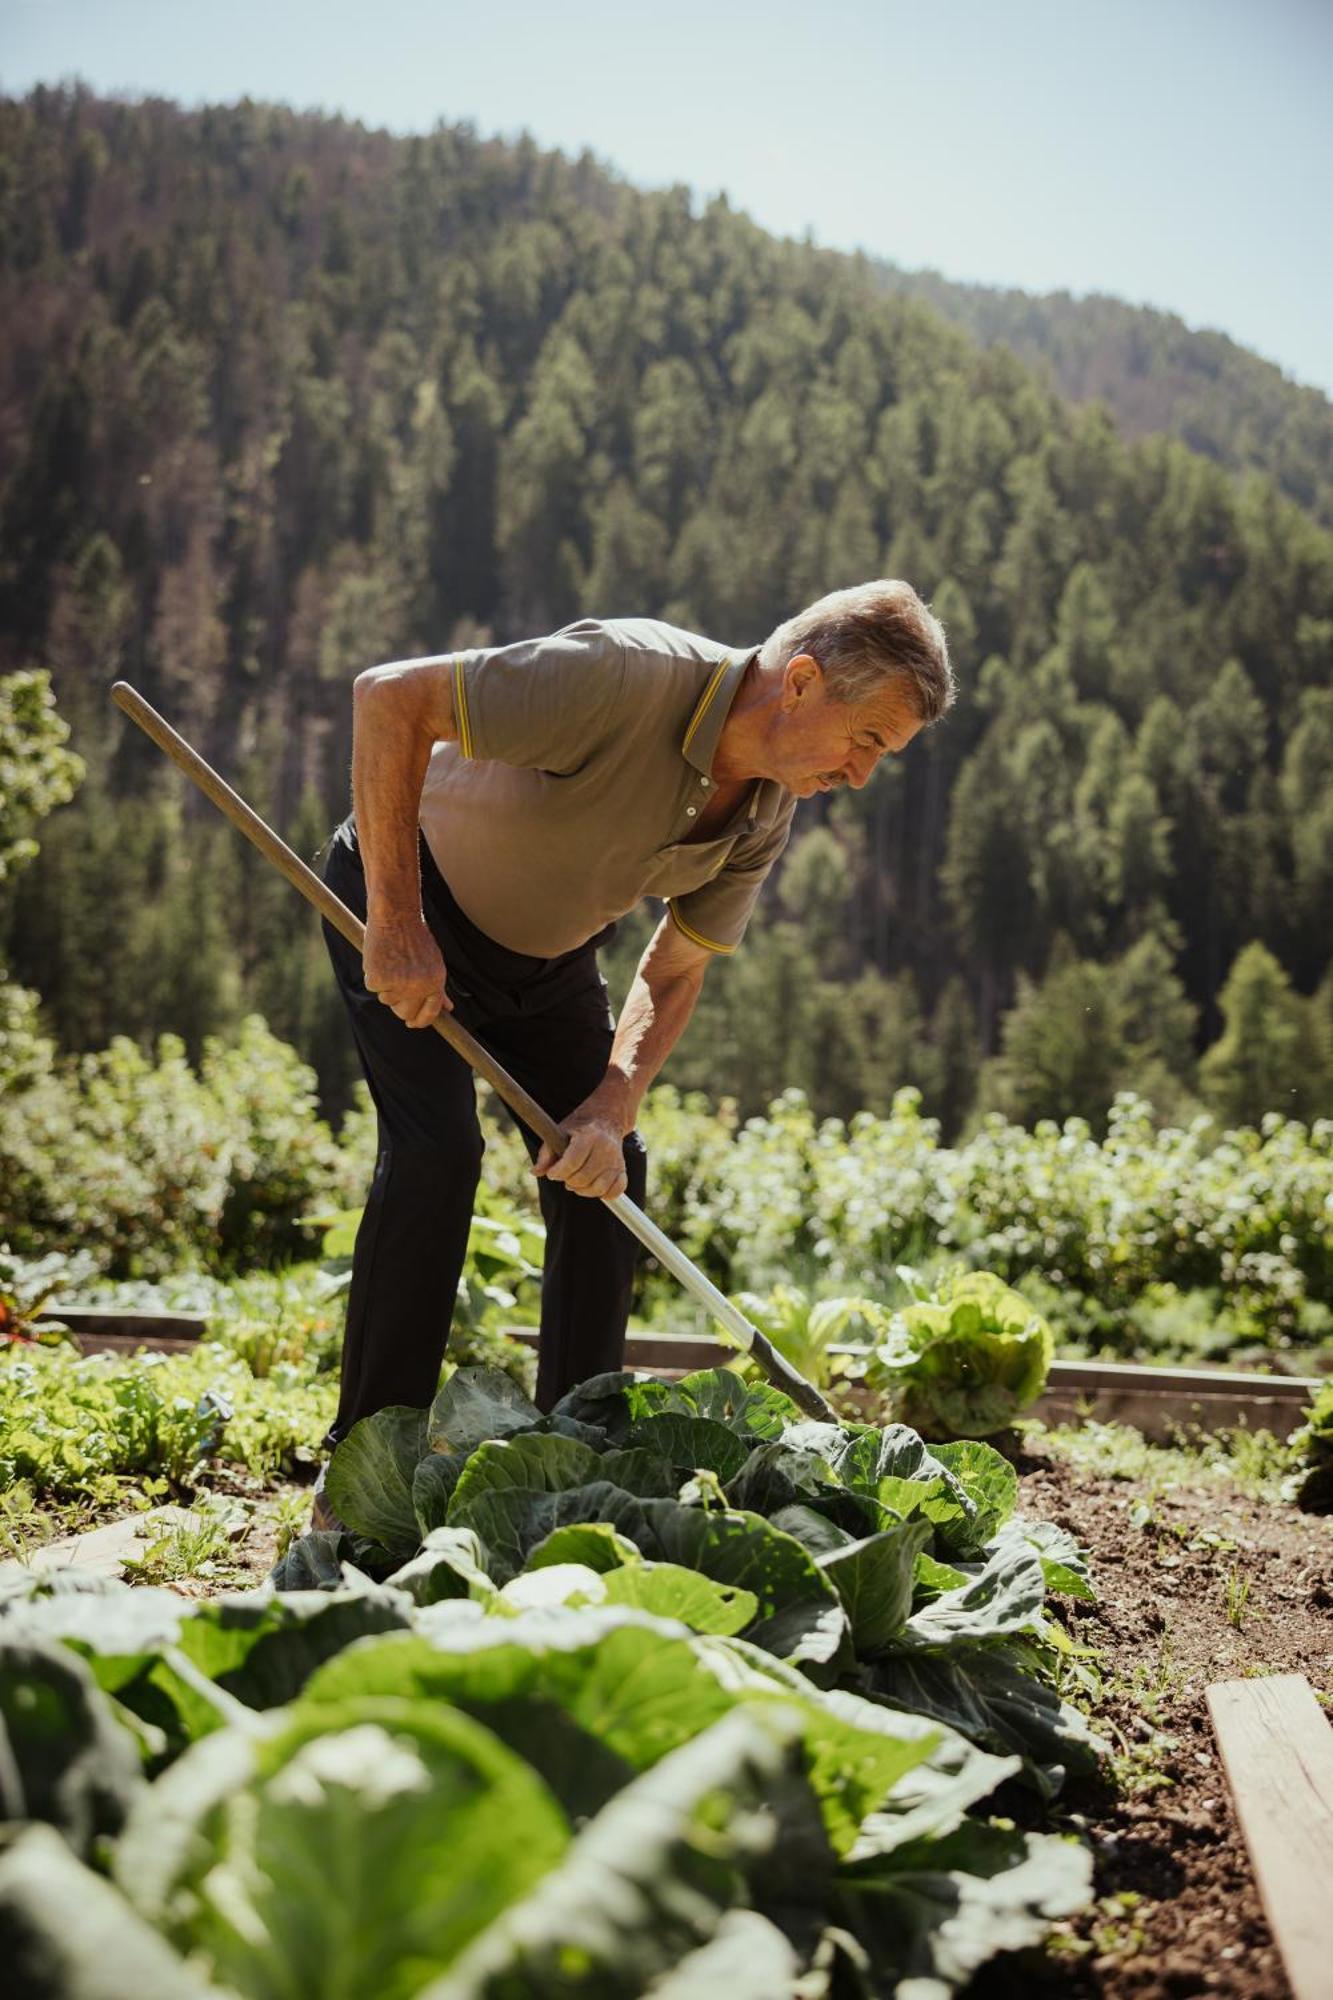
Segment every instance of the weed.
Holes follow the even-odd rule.
[[[1057,1962],[1082,1959],[1094,1951],[1095,1947],[1092,1941],[1075,1935],[1070,1924],[1066,1921],[1055,1925],[1047,1939],[1045,1948],[1049,1956]]]
[[[1205,1530],[1193,1532],[1188,1524],[1181,1524],[1173,1530],[1183,1539],[1189,1537],[1186,1545],[1191,1552],[1212,1552],[1218,1555],[1234,1555],[1239,1545],[1235,1540],[1215,1530]]]
[[[38,1510],[31,1481],[19,1479],[12,1486],[0,1490],[0,1546],[10,1559],[27,1562],[36,1549],[55,1539],[55,1528],[49,1518]]]
[[[1186,1669],[1175,1662],[1170,1633],[1162,1635],[1156,1659],[1136,1662],[1128,1677],[1117,1677],[1108,1683],[1108,1693],[1127,1696],[1141,1716],[1144,1734],[1133,1741],[1117,1730],[1122,1748],[1112,1753],[1108,1761],[1112,1783],[1122,1795],[1134,1796],[1172,1786],[1176,1782],[1167,1767],[1169,1756],[1179,1748],[1179,1738],[1167,1728],[1172,1705],[1182,1697],[1188,1678]]]
[[[230,1555],[231,1538],[244,1519],[235,1507],[206,1498],[199,1502],[183,1522],[169,1527],[152,1541],[141,1556],[125,1560],[125,1569],[130,1581],[147,1584],[164,1584],[196,1576],[216,1577],[230,1565],[222,1560]]]
[[[1134,1665],[1128,1685],[1129,1692],[1154,1724],[1162,1721],[1166,1706],[1181,1697],[1187,1681],[1187,1670],[1175,1662],[1171,1636],[1168,1630],[1161,1637],[1156,1661],[1151,1663],[1138,1662]]]
[[[1116,1791],[1124,1797],[1135,1797],[1173,1787],[1176,1781],[1167,1766],[1168,1757],[1179,1748],[1179,1738],[1171,1733],[1153,1728],[1143,1741],[1131,1743],[1122,1737],[1122,1749],[1112,1751],[1108,1759],[1109,1776]]]
[[[284,1557],[292,1541],[304,1532],[307,1526],[311,1502],[309,1488],[301,1487],[281,1495],[270,1512],[276,1531],[276,1543],[275,1562]]]
[[[1252,1500],[1273,1501],[1282,1498],[1282,1482],[1292,1467],[1291,1447],[1268,1432],[1239,1429],[1214,1435],[1180,1435],[1172,1445],[1150,1444],[1137,1430],[1125,1425],[1089,1422],[1077,1426],[1030,1427],[1047,1447],[1075,1468],[1096,1476],[1133,1482],[1146,1490],[1135,1506],[1150,1508],[1167,1491],[1187,1486],[1208,1491],[1232,1491]],[[1134,1525],[1149,1525],[1147,1518]]]
[[[1241,1577],[1234,1564],[1224,1580],[1224,1605],[1227,1622],[1237,1631],[1241,1630],[1245,1620],[1251,1587],[1249,1580]]]
[[[1143,1925],[1126,1921],[1137,1909],[1143,1899],[1137,1892],[1127,1890],[1099,1898],[1097,1906],[1102,1920],[1094,1925],[1091,1934],[1092,1944],[1100,1957],[1130,1957],[1143,1950],[1147,1941]]]

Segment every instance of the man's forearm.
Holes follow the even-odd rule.
[[[703,969],[674,973],[656,972],[650,967],[651,947],[640,964],[620,1015],[605,1078],[583,1108],[605,1110],[627,1135],[634,1128],[642,1099],[690,1020],[702,985]]]
[[[412,704],[395,697],[394,685],[368,677],[356,683],[353,716],[352,790],[359,844],[365,868],[369,909],[384,920],[421,919],[421,891],[417,833],[421,793],[432,749],[432,739],[421,726]]]

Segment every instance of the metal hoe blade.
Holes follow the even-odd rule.
[[[364,924],[129,683],[118,681],[112,686],[112,699],[160,747],[343,937],[360,952],[364,949]],[[769,1379],[811,1417],[830,1422],[839,1421],[831,1405],[626,1194],[606,1199],[606,1204],[640,1242],[722,1326],[737,1346],[752,1356]],[[509,1108],[559,1155],[569,1141],[563,1130],[471,1034],[444,1012],[430,1024],[485,1078]]]

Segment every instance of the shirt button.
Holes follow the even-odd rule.
[[[696,816],[696,809],[692,806],[686,809],[686,813],[688,817],[692,817]]]
[[[705,775],[699,781],[702,788],[708,788],[710,781]]]

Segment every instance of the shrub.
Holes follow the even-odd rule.
[[[340,1206],[354,1190],[355,1170],[316,1113],[315,1075],[257,1017],[246,1019],[234,1044],[210,1037],[197,1075],[178,1036],[162,1035],[152,1056],[123,1036],[105,1050],[73,1059],[61,1058],[40,1025],[36,996],[14,986],[0,986],[0,1234],[16,1252],[31,1255],[76,1246],[89,1252],[107,1276],[154,1276],[191,1264],[219,1272],[293,1256],[312,1247],[316,1236],[301,1220],[313,1206]]]

